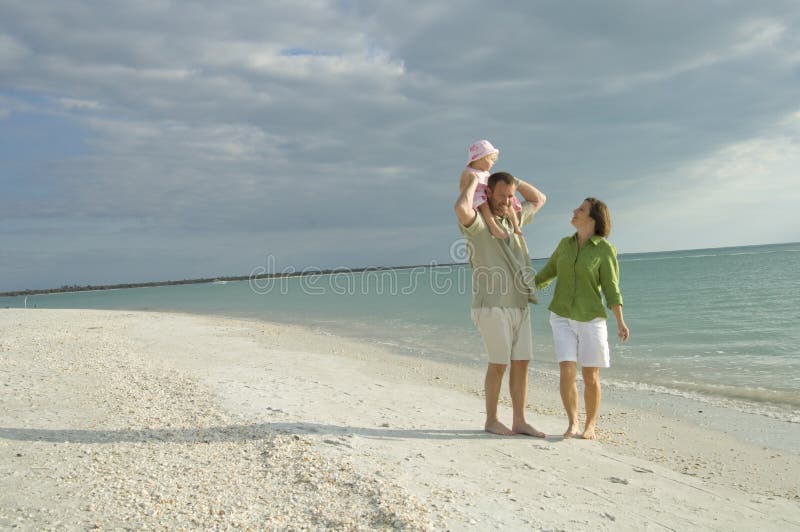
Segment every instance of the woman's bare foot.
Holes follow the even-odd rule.
[[[515,227],[514,229],[514,233],[518,235],[523,235],[523,234],[522,230],[518,227]]]
[[[499,421],[495,420],[496,421],[487,421],[485,425],[485,431],[492,434],[502,435],[506,436],[510,436],[514,434],[509,428]]]
[[[582,436],[584,439],[595,440],[597,439],[597,435],[595,429],[597,428],[593,425],[587,425],[585,428]]]
[[[546,434],[536,429],[528,423],[522,423],[518,424],[514,424],[512,427],[513,434],[519,434],[526,435],[534,437],[542,438],[546,437]]]
[[[579,431],[577,422],[573,423],[570,423],[567,430],[563,435],[564,439],[577,438],[581,437],[580,431]]]

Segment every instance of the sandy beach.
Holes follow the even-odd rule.
[[[753,445],[706,427],[619,403],[607,392],[600,421],[600,441],[563,440],[564,421],[555,381],[532,376],[529,393],[529,421],[549,435],[546,439],[491,436],[480,430],[483,422],[482,374],[479,370],[394,355],[375,346],[298,327],[235,319],[179,314],[115,311],[13,309],[0,311],[0,529],[192,529],[237,528],[280,529],[351,529],[688,530],[800,530],[800,455],[768,445]],[[504,389],[501,417],[510,421],[508,394]]]

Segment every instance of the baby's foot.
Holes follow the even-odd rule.
[[[507,239],[509,235],[501,228],[498,226],[494,226],[489,228],[492,235],[496,238],[503,240]]]

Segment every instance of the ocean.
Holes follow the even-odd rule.
[[[625,316],[632,335],[625,345],[616,340],[615,324],[609,312],[609,334],[612,350],[612,367],[602,372],[604,385],[616,390],[644,392],[651,397],[682,397],[718,408],[738,411],[793,425],[800,422],[800,243],[619,255]],[[452,364],[484,366],[483,345],[469,318],[470,272],[468,265],[443,265],[390,270],[321,274],[266,280],[198,284],[27,296],[27,307],[173,311],[219,315],[305,325],[325,333],[343,335],[370,342],[406,356],[432,359]],[[532,307],[534,342],[533,371],[556,375],[547,307],[553,290],[551,286],[539,294],[539,304]],[[26,304],[23,297],[0,298],[0,307],[20,307]],[[538,271],[545,263],[544,258],[532,261]]]

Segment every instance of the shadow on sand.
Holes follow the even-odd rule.
[[[489,434],[480,429],[468,430],[442,429],[395,429],[382,427],[378,428],[343,426],[300,422],[302,423],[267,423],[221,426],[205,428],[173,428],[126,430],[91,430],[14,428],[0,427],[0,439],[24,441],[34,441],[60,443],[84,443],[97,444],[127,442],[207,443],[219,441],[240,441],[264,439],[283,434],[313,434],[335,436],[347,436],[354,435],[374,439],[398,440],[407,439],[454,440],[508,438]],[[543,439],[514,436],[512,438],[529,439],[537,441],[561,441],[563,437],[550,435]]]

